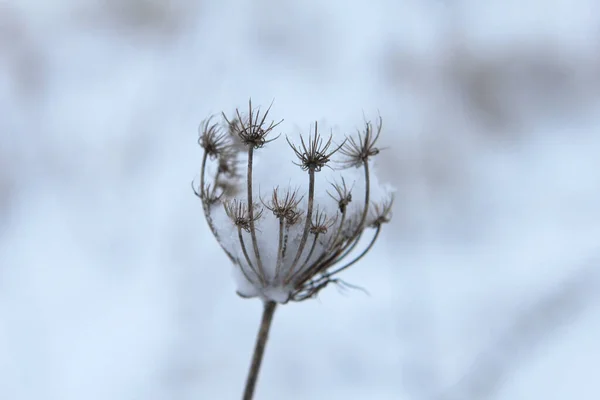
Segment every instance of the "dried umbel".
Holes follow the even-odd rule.
[[[263,180],[261,176],[255,176],[255,161],[258,153],[265,151],[269,144],[281,136],[273,132],[281,122],[268,121],[271,106],[263,112],[249,103],[247,114],[237,110],[233,118],[224,117],[221,124],[213,123],[212,116],[201,125],[199,143],[204,150],[199,187],[196,192],[202,201],[204,212],[210,229],[239,272],[238,293],[244,297],[258,297],[280,303],[303,300],[314,296],[330,283],[341,283],[337,274],[359,261],[373,246],[383,225],[390,220],[393,198],[389,192],[372,200],[373,179],[369,162],[380,152],[376,145],[382,130],[381,117],[375,126],[370,122],[366,122],[365,129],[345,138],[339,143],[334,142],[332,135],[322,135],[316,121],[308,134],[296,140],[285,136],[291,149],[289,162],[304,171],[308,181],[305,189],[273,187],[266,196],[255,189]],[[343,175],[331,181],[317,178],[325,168]],[[343,171],[361,169],[361,174],[352,173],[353,183],[349,185]],[[354,193],[355,186],[360,186],[360,193]],[[229,221],[223,220],[223,210]]]
[[[271,106],[263,112],[249,103],[246,115],[237,110],[232,118],[223,117],[222,124],[214,123],[212,117],[202,123],[198,142],[204,150],[199,187],[194,190],[202,202],[204,212],[211,231],[233,264],[238,282],[238,294],[243,297],[260,297],[264,303],[264,311],[243,398],[252,399],[272,319],[277,303],[300,301],[313,297],[330,283],[343,284],[337,275],[363,258],[375,243],[384,224],[390,221],[393,202],[391,193],[380,186],[371,171],[370,160],[379,153],[377,143],[382,127],[381,117],[375,127],[366,121],[365,129],[336,143],[331,135],[322,135],[316,122],[309,133],[295,141],[286,136],[291,158],[283,165],[267,157],[273,163],[265,169],[257,164],[257,155],[278,138],[273,132],[282,123],[268,120]],[[270,184],[272,176],[291,164],[303,181],[298,187],[284,189],[276,184],[263,196],[260,188]],[[330,180],[321,175],[331,171],[344,173]],[[286,178],[291,181],[292,172],[288,171]]]

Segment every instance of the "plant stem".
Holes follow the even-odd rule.
[[[302,237],[295,257],[284,281],[285,284],[288,284],[292,275],[294,274],[294,270],[300,258],[306,244],[311,226],[314,203],[315,181],[315,169],[311,168],[309,171],[309,189],[308,206],[306,214],[305,224]]]
[[[262,318],[257,337],[251,364],[246,382],[243,398],[243,400],[252,400],[264,353],[272,320],[276,307],[276,303],[273,301],[265,301]]]
[[[259,274],[260,281],[264,284],[266,277],[263,267],[258,246],[255,224],[254,213],[253,190],[253,151],[254,149],[252,145],[248,145],[248,158],[247,181],[248,215],[250,231]],[[250,127],[252,122],[250,118]]]

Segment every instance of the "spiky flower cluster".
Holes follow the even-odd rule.
[[[207,222],[213,234],[238,271],[238,294],[244,297],[257,297],[283,303],[311,298],[330,283],[344,284],[336,275],[364,257],[374,244],[384,223],[390,222],[393,199],[392,194],[372,202],[373,179],[370,169],[370,160],[380,152],[376,144],[381,132],[381,117],[375,127],[367,121],[365,130],[347,138],[341,144],[334,144],[332,135],[325,137],[319,132],[317,122],[307,138],[301,136],[298,144],[287,138],[288,143],[297,160],[292,162],[308,173],[308,189],[301,195],[298,188],[282,190],[278,185],[266,199],[256,195],[254,187],[256,182],[260,183],[262,178],[254,179],[256,151],[278,138],[272,131],[282,122],[267,121],[271,106],[263,112],[249,101],[248,112],[244,116],[238,109],[231,120],[223,114],[224,124],[212,124],[212,117],[201,124],[199,143],[204,150],[199,187],[195,190],[202,203]],[[323,190],[331,201],[326,204],[316,186],[317,175],[325,167],[332,168],[331,163],[343,170],[352,167],[362,168],[360,183],[363,192],[360,201],[353,200],[354,183],[349,186],[344,177],[330,184],[332,189]],[[359,244],[369,231],[371,235],[361,250]],[[239,171],[243,159],[246,166],[244,176]],[[333,160],[338,154],[341,159]],[[214,164],[212,171],[209,164]]]

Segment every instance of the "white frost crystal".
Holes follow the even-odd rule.
[[[204,149],[200,186],[196,192],[202,201],[207,221],[215,237],[233,263],[238,295],[245,297],[258,297],[280,303],[303,300],[312,297],[330,282],[341,283],[334,276],[360,259],[368,252],[377,238],[382,224],[389,221],[393,199],[390,187],[378,183],[369,160],[380,152],[375,146],[381,132],[381,118],[375,127],[369,122],[356,135],[334,140],[333,135],[321,135],[316,122],[308,136],[278,140],[279,136],[273,132],[281,122],[267,122],[269,109],[262,113],[249,103],[248,114],[242,115],[238,110],[234,118],[224,118],[224,124],[212,123],[211,117],[201,125],[199,143]]]

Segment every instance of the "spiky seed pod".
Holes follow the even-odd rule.
[[[233,199],[225,202],[224,204],[224,208],[227,215],[232,221],[236,226],[248,232],[250,231],[250,224],[251,220],[249,214],[249,208],[247,204],[237,199]],[[256,222],[261,218],[263,211],[257,204],[252,205],[256,211],[253,215],[252,219]]]
[[[386,223],[390,223],[392,216],[392,209],[394,201],[394,197],[395,196],[391,195],[387,198],[380,202],[374,203],[372,205],[372,213],[370,227],[377,228]]]
[[[340,154],[344,156],[344,159],[339,163],[343,167],[359,167],[368,162],[369,158],[379,154],[380,150],[376,147],[376,143],[382,131],[382,119],[380,116],[374,132],[373,124],[369,121],[365,121],[365,128],[364,132],[358,132],[357,138],[353,137],[348,137],[340,150]]]
[[[279,194],[279,186],[273,189],[271,200],[266,205],[263,201],[263,205],[275,215],[279,219],[293,219],[298,212],[298,206],[304,196],[298,196],[298,189],[292,190],[288,189],[283,197]]]
[[[349,190],[346,184],[345,180],[342,176],[342,183],[340,184],[335,182],[330,185],[335,189],[337,195],[334,195],[327,190],[327,194],[334,200],[338,203],[339,211],[344,214],[348,205],[352,200],[351,187]]]
[[[341,146],[339,146],[330,150],[332,143],[332,135],[326,142],[318,132],[318,123],[315,122],[314,134],[309,136],[306,144],[303,137],[300,137],[301,143],[299,146],[295,145],[287,138],[288,143],[300,161],[300,163],[294,163],[306,171],[314,171],[318,172],[330,162],[332,156]]]
[[[311,234],[326,234],[331,227],[337,222],[337,218],[328,218],[325,212],[318,210],[315,213],[313,220],[311,224],[310,231]]]
[[[213,118],[213,115],[201,123],[199,130],[199,137],[198,142],[211,159],[215,159],[226,151],[230,143],[227,133],[221,132],[219,125],[211,123]]]
[[[266,123],[272,104],[268,107],[266,111],[261,114],[260,108],[253,108],[251,99],[249,99],[248,113],[244,119],[238,109],[236,109],[236,118],[230,120],[223,114],[226,121],[231,132],[236,133],[242,143],[255,149],[262,148],[265,144],[277,139],[279,136],[269,139],[266,138],[273,130],[276,127],[283,121]]]

